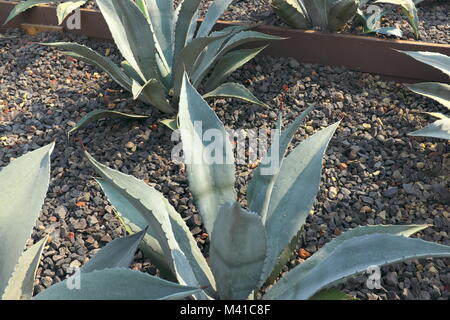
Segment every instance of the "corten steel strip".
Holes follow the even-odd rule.
[[[425,51],[438,52],[450,56],[450,45],[400,40],[386,40],[363,36],[345,34],[329,33],[307,30],[298,30],[280,27],[263,25],[257,25],[254,30],[287,38],[287,40],[273,42],[264,52],[270,55],[278,57],[293,57],[300,62],[321,64],[335,66],[342,66],[352,70],[366,72],[380,75],[391,80],[396,79],[403,82],[438,81],[450,83],[448,77],[436,69],[418,62],[411,58],[394,50],[413,51]],[[68,30],[63,23],[66,31],[84,35],[97,40],[108,41],[113,40],[102,14],[96,10],[86,9],[81,9],[81,30]],[[22,23],[37,24],[57,25],[57,20],[55,6],[42,5],[33,8],[18,16],[5,26],[0,27],[0,31],[6,28],[15,28],[20,27]],[[16,3],[0,0],[0,24],[4,21]],[[220,21],[215,25],[216,30],[242,23],[235,21]],[[258,43],[251,46],[262,45]]]
[[[450,45],[401,40],[386,40],[369,37],[345,34],[329,33],[307,30],[298,30],[266,25],[261,25],[255,27],[256,31],[288,38],[288,40],[274,42],[265,49],[264,53],[274,56],[295,58],[299,61],[306,63],[313,63],[336,66],[343,66],[349,69],[386,76],[391,79],[400,79],[408,82],[427,81],[436,81],[450,83],[450,79],[446,75],[432,67],[418,62],[412,58],[398,52],[395,50],[410,51],[425,51],[438,52],[450,56]],[[215,28],[221,29],[227,26],[236,24],[236,22],[224,22],[220,21]]]

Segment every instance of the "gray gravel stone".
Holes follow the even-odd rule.
[[[61,219],[65,219],[65,218],[67,214],[67,209],[63,206],[58,206],[55,210],[55,214]]]
[[[329,198],[331,199],[335,199],[337,197],[338,193],[338,192],[337,188],[333,187],[330,187],[328,193]]]
[[[397,286],[398,282],[398,276],[396,272],[390,272],[385,276],[385,280],[388,285],[393,286]]]
[[[389,188],[383,192],[383,195],[388,198],[393,198],[397,196],[398,192],[398,188],[396,187],[393,187]]]

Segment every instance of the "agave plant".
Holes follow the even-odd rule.
[[[392,4],[400,6],[404,14],[407,18],[408,22],[413,30],[416,39],[420,39],[419,23],[420,23],[416,6],[413,0],[378,0],[373,3],[383,3]]]
[[[359,6],[359,0],[272,0],[271,4],[274,11],[285,23],[295,28],[302,29],[308,29],[312,27],[318,27],[334,31],[341,29],[350,19],[354,17]]]
[[[91,63],[105,71],[120,85],[126,90],[132,93],[134,97],[154,106],[162,112],[171,113],[176,111],[174,105],[179,95],[183,72],[186,71],[195,87],[204,84],[205,92],[204,97],[209,99],[216,97],[232,97],[263,105],[248,89],[237,83],[223,83],[230,74],[256,56],[263,48],[232,50],[243,44],[256,41],[277,40],[282,38],[248,30],[247,26],[232,26],[216,32],[212,31],[213,26],[232,0],[217,0],[212,2],[201,25],[197,27],[198,10],[201,0],[182,0],[175,10],[173,0],[97,0],[97,4],[107,23],[117,46],[124,59],[120,67],[108,58],[101,55],[87,47],[76,43],[50,43],[45,45],[59,48],[69,55]]]
[[[379,33],[387,35],[392,35],[400,37],[404,34],[398,28],[394,27],[376,28],[375,26],[380,22],[381,18],[391,12],[391,10],[383,10],[379,12],[369,16],[363,13],[362,8],[371,0],[360,0],[360,6],[357,11],[356,15],[362,24],[364,29],[364,33]],[[416,5],[422,1],[414,0],[378,0],[373,2],[373,4],[377,4],[384,3],[396,5],[400,6],[409,23],[413,30],[414,34],[417,39],[420,39],[419,20]]]
[[[296,242],[296,236],[309,213],[319,188],[323,156],[328,143],[340,123],[335,124],[313,135],[285,156],[286,150],[299,126],[312,107],[307,110],[285,130],[281,132],[281,117],[274,134],[279,136],[279,143],[273,144],[269,153],[281,158],[272,171],[266,171],[273,163],[263,162],[255,172],[247,193],[248,209],[243,208],[236,200],[234,168],[231,143],[225,138],[217,149],[227,159],[226,164],[212,163],[204,156],[210,146],[203,139],[203,133],[211,129],[219,136],[226,137],[226,132],[222,123],[185,76],[180,96],[180,132],[186,157],[197,157],[194,161],[186,163],[190,186],[210,238],[209,262],[205,259],[181,216],[175,210],[164,196],[145,182],[102,165],[86,152],[86,157],[100,176],[98,182],[128,229],[133,232],[146,232],[142,247],[154,265],[158,267],[162,276],[174,283],[180,291],[177,297],[190,296],[196,299],[239,299],[256,298],[255,292],[266,284],[273,283],[282,268],[288,260]],[[407,237],[425,228],[425,225],[391,226],[379,226],[361,227],[347,231],[330,242],[303,263],[294,268],[266,291],[264,299],[305,299],[321,297],[321,290],[344,280],[352,275],[365,272],[369,266],[387,264],[424,257],[450,256],[450,247]],[[37,295],[36,299],[104,299],[113,298],[146,299],[146,289],[156,293],[160,284],[132,281],[117,289],[109,284],[110,278],[100,276],[105,271],[99,271],[95,277],[81,276],[80,290],[69,290],[64,282],[55,285]],[[159,298],[164,298],[166,293],[162,290]]]
[[[38,265],[40,256],[45,244],[46,238],[40,241],[23,253],[24,247],[39,214],[47,191],[50,177],[50,155],[53,149],[53,145],[49,145],[19,158],[0,171],[0,187],[2,191],[0,197],[0,298],[9,299],[31,299],[35,273]]]
[[[88,0],[51,0],[53,1],[45,0],[25,0],[27,1],[22,1],[15,6],[4,23],[5,24],[20,14],[26,11],[31,8],[39,5],[46,4],[57,3],[57,7],[56,11],[58,19],[60,25],[64,20],[70,13],[84,5]]]
[[[363,7],[367,4],[368,0],[360,1],[360,6],[357,10],[356,16],[355,17],[358,22],[362,25],[364,34],[374,34],[372,33],[382,34],[390,36],[395,36],[400,38],[403,36],[403,32],[399,28],[395,27],[381,27],[380,24],[381,18],[387,15],[392,10],[378,10],[377,11],[378,7],[369,6],[367,9],[367,13],[364,14]]]
[[[7,300],[28,300],[32,298],[36,272],[48,237],[43,238],[24,252],[24,248],[43,204],[50,180],[50,157],[55,144],[51,144],[20,157],[0,171],[0,187],[2,191],[0,195],[0,299]],[[106,246],[64,283],[73,282],[72,286],[67,287],[77,292],[78,285],[76,277],[83,278],[83,290],[104,290],[103,294],[98,292],[97,298],[103,295],[108,299],[122,298],[124,294],[113,296],[120,287],[123,291],[138,290],[138,283],[146,284],[145,291],[138,294],[141,299],[174,299],[181,298],[200,292],[200,288],[190,288],[142,273],[127,269],[133,260],[134,255],[146,232],[146,228],[128,237],[120,238],[111,242]],[[85,281],[93,278],[105,280],[105,284],[100,288],[90,287]]]
[[[419,83],[406,85],[410,90],[416,93],[435,100],[440,103],[445,107],[450,110],[450,85],[444,83],[428,82],[426,83]],[[427,115],[440,119],[424,128],[411,133],[408,135],[415,136],[431,137],[450,140],[450,117],[442,113],[436,112],[426,112]],[[418,61],[426,64],[438,69],[450,77],[450,57],[439,53],[429,52],[399,51],[408,55]]]

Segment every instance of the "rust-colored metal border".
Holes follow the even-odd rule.
[[[325,33],[316,31],[291,29],[273,26],[259,25],[254,28],[258,31],[287,38],[287,40],[273,42],[264,52],[269,55],[283,57],[292,57],[301,62],[345,67],[351,70],[366,72],[380,75],[387,78],[407,82],[429,81],[450,82],[444,74],[433,68],[417,62],[411,58],[396,51],[396,50],[411,51],[425,51],[438,52],[450,56],[450,45],[400,40],[386,40],[347,34]],[[81,16],[82,26],[81,30],[70,30],[70,32],[81,34],[94,39],[108,41],[112,39],[111,35],[101,13],[95,10],[81,9]],[[43,5],[29,10],[14,19],[0,29],[20,27],[22,23],[53,25],[57,25],[55,7]],[[0,22],[5,21],[10,11],[16,3],[0,0]],[[226,22],[220,20],[216,26],[216,30],[232,25],[243,24],[237,21]]]

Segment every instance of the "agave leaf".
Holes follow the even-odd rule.
[[[139,74],[133,68],[126,60],[125,60],[121,62],[121,66],[125,74],[130,78],[130,83],[132,80],[133,79],[138,82],[139,82],[142,86],[143,82],[140,78]],[[131,89],[131,84],[130,87]],[[131,91],[130,89],[129,91]]]
[[[407,17],[409,23],[413,29],[414,32],[417,39],[419,39],[420,38],[419,25],[420,22],[418,17],[417,10],[416,6],[412,0],[378,0],[373,3],[387,3],[401,6],[404,13]]]
[[[143,229],[145,225],[149,225],[148,232],[152,237],[156,239],[172,270],[175,272],[175,268],[173,264],[170,244],[167,241],[166,233],[170,233],[170,222],[168,220],[167,210],[164,203],[161,203],[162,199],[157,199],[159,203],[156,203],[163,206],[153,214],[153,204],[148,204],[152,198],[159,198],[155,190],[149,187],[142,181],[109,168],[98,162],[89,154],[85,152],[86,157],[98,174],[102,177],[101,184],[102,188],[106,185],[109,187],[103,189],[108,199],[128,225],[128,220],[137,226]]]
[[[241,84],[235,83],[225,83],[212,91],[207,93],[202,97],[205,99],[215,98],[219,97],[224,98],[234,98],[242,100],[251,103],[262,106],[267,106],[263,102],[256,98],[246,87]]]
[[[367,17],[361,9],[357,9],[356,15],[355,16],[355,20],[363,26],[363,32],[366,33],[370,33],[374,29],[374,25],[376,22],[376,20],[374,19],[370,20],[372,21],[372,25],[370,25],[369,17]]]
[[[136,5],[139,9],[144,15],[149,22],[150,22],[150,18],[147,9],[146,4],[146,0],[135,0]]]
[[[384,10],[378,13],[373,13],[370,15],[366,16],[361,9],[357,9],[356,12],[356,17],[363,26],[364,33],[368,33],[375,32],[376,27],[382,17],[383,17],[388,13],[392,11],[390,10]]]
[[[16,5],[11,11],[9,15],[3,25],[7,24],[8,22],[20,14],[33,7],[37,6],[41,4],[48,4],[53,1],[49,0],[29,0],[25,1],[22,1],[17,4]],[[62,0],[55,0],[52,2],[60,2],[64,0]]]
[[[450,76],[450,57],[446,55],[434,52],[414,51],[398,51],[408,55],[418,61],[424,63],[433,67],[437,69]]]
[[[207,37],[211,32],[214,26],[219,18],[230,4],[234,0],[223,0],[221,1],[213,1],[210,6],[198,31],[196,37]]]
[[[380,12],[372,14],[368,16],[364,15],[361,9],[357,9],[356,13],[356,17],[363,26],[363,33],[368,34],[373,33],[377,33],[386,35],[390,36],[403,37],[403,32],[399,29],[395,27],[384,27],[378,28],[379,22],[381,18],[392,10],[384,10]]]
[[[72,13],[75,10],[79,8],[84,5],[87,1],[88,0],[82,0],[80,1],[65,1],[59,4],[57,7],[56,11],[58,19],[58,24],[62,24],[66,17]]]
[[[356,300],[356,299],[335,288],[328,288],[330,289],[325,289],[319,292],[309,299],[312,300]]]
[[[429,227],[429,225],[377,225],[373,226],[370,225],[366,226],[361,226],[348,230],[328,243],[310,258],[303,263],[301,268],[306,272],[312,269],[321,262],[342,243],[347,240],[365,235],[376,234],[388,234],[408,237]]]
[[[87,273],[98,270],[117,268],[128,268],[133,261],[136,251],[147,231],[147,228],[130,236],[116,239],[111,242],[103,248],[89,261],[80,269],[80,272]]]
[[[302,0],[305,7],[310,20],[313,26],[317,26],[323,28],[327,28],[328,24],[328,0]]]
[[[162,83],[166,89],[166,91],[170,91],[171,87],[171,83],[173,82],[172,73],[172,69],[166,62],[164,57],[160,51],[159,47],[160,46],[156,45],[158,51],[156,57],[156,64],[160,77],[160,79]]]
[[[227,28],[221,32],[211,34],[210,36],[227,35],[224,40],[220,39],[212,42],[208,47],[206,53],[201,58],[201,62],[194,67],[195,71],[191,78],[195,87],[199,85],[204,78],[219,59],[234,48],[247,43],[262,41],[281,40],[285,38],[269,35],[253,31],[245,31],[250,27],[246,26],[239,26],[237,27],[233,27]]]
[[[403,32],[399,29],[395,27],[386,27],[382,28],[379,28],[372,31],[370,32],[387,35],[389,36],[393,36],[401,38],[403,36]]]
[[[173,40],[172,24],[171,17],[166,16],[167,12],[162,13],[166,9],[166,5],[170,3],[173,8],[173,3],[166,1],[159,2],[143,0],[135,0],[136,4],[147,20],[150,26],[154,40],[156,52],[156,65],[161,76],[161,80],[168,89],[170,89],[168,85],[171,81],[171,69],[173,50],[172,46],[167,47],[167,44],[165,36],[168,31],[171,38],[170,40]],[[161,25],[161,20],[160,19],[163,15],[169,23],[168,25]],[[152,19],[150,14],[157,13],[153,20],[155,24],[152,23]],[[169,27],[171,30],[162,30],[163,27]],[[157,7],[162,4],[161,10]],[[132,78],[139,79],[140,76]]]
[[[191,233],[185,222],[178,213],[172,212],[170,217],[175,238],[179,245],[182,251],[186,256],[196,278],[201,286],[204,287],[204,290],[210,297],[217,298],[216,287],[216,281],[208,264],[202,253],[198,247],[197,243]],[[200,298],[205,298],[205,295],[199,295]]]
[[[407,88],[416,93],[433,99],[438,102],[442,104],[447,108],[450,109],[450,85],[442,83],[426,82],[428,83],[420,83],[407,85]]]
[[[273,283],[278,277],[287,263],[295,253],[296,249],[298,248],[300,240],[304,238],[304,225],[298,232],[296,236],[292,239],[287,247],[285,247],[279,256],[276,263],[271,272],[269,276],[266,280],[265,285],[269,285]]]
[[[414,259],[433,257],[450,257],[450,247],[417,239],[413,239],[390,234],[375,233],[352,238],[344,241],[337,246],[323,258],[323,260],[310,269],[302,269],[303,263],[293,269],[270,289],[266,294],[265,299],[296,299],[303,300],[309,298],[322,289],[329,287],[343,281],[347,278],[354,275],[365,272],[371,266],[381,266]]]
[[[181,50],[180,54],[176,57],[175,61],[174,74],[174,82],[173,86],[174,90],[174,94],[178,97],[180,92],[184,71],[189,75],[192,74],[195,63],[204,49],[212,42],[224,36],[215,37],[211,36],[212,37],[201,38],[197,38],[192,41]]]
[[[223,82],[228,78],[228,76],[258,55],[258,54],[264,50],[267,46],[262,47],[250,49],[235,50],[231,52],[224,55],[217,63],[213,71],[210,76],[205,89],[207,91],[211,91],[215,89]]]
[[[115,268],[117,269],[105,269],[80,275],[80,285],[79,289],[76,288],[70,289],[68,283],[68,279],[54,285],[35,296],[34,300],[152,300],[156,299],[161,300],[182,299],[192,295],[201,291],[198,287],[189,287],[171,282],[140,272],[127,269]]]
[[[359,8],[361,8],[365,6],[369,1],[372,1],[370,0],[359,0]]]
[[[100,110],[95,110],[89,113],[85,116],[68,132],[68,136],[76,131],[81,129],[85,127],[89,124],[95,121],[106,118],[111,119],[115,119],[122,118],[132,120],[140,120],[147,119],[149,116],[137,115],[133,115],[110,110],[98,109]]]
[[[424,112],[422,113],[427,114],[433,117],[440,119],[446,119],[449,118],[445,115],[441,113],[437,112]]]
[[[193,39],[194,39],[198,24],[199,15],[200,13],[198,9],[194,14],[193,18],[189,27],[186,39],[186,45],[190,44]]]
[[[139,247],[145,257],[150,259],[153,265],[158,269],[160,273],[160,277],[173,282],[177,282],[176,275],[172,272],[167,264],[161,248],[158,243],[156,239],[152,237],[147,233],[146,233],[143,238]],[[142,228],[132,223],[124,218],[113,208],[116,217],[120,222],[124,228],[127,233],[132,234],[138,233],[149,228],[145,227]],[[108,190],[108,184],[102,185],[102,179],[96,179],[97,183],[104,189]],[[145,220],[143,222],[145,225]]]
[[[294,28],[301,29],[307,29],[311,27],[310,22],[306,13],[300,5],[297,0],[272,0],[271,5],[273,10],[285,23]]]
[[[149,79],[142,87],[136,80],[132,79],[132,87],[131,91],[134,99],[140,99],[147,103],[152,105],[162,112],[167,113],[172,113],[176,111],[170,106],[169,102],[166,97],[166,92],[164,86],[156,79]]]
[[[228,40],[219,53],[219,57],[223,56],[224,54],[241,45],[246,44],[251,42],[266,41],[280,40],[284,40],[285,38],[280,37],[262,33],[255,31],[242,31],[235,34]]]
[[[116,214],[124,225],[128,232],[133,233],[139,232],[145,229],[148,224],[146,220],[141,215],[138,210],[132,209],[133,207],[128,200],[115,185],[104,179],[96,179],[105,194],[113,206],[116,210]],[[176,275],[171,267],[171,263],[170,263],[157,239],[148,232],[147,232],[140,247],[146,257],[147,257],[151,260],[153,265],[160,271],[162,277],[171,281],[177,281]]]
[[[215,221],[222,203],[229,201],[235,201],[236,197],[236,193],[234,189],[235,179],[234,157],[228,136],[222,123],[214,112],[190,83],[185,73],[180,96],[179,116],[181,136],[183,144],[183,150],[185,155],[187,171],[190,184],[190,188],[193,194],[207,230],[212,234]],[[215,143],[221,143],[220,152],[218,163],[205,158],[208,156],[208,147],[209,143],[204,139],[204,132],[211,129],[221,136],[216,136]]]
[[[367,23],[367,18],[364,13],[361,9],[357,9],[357,11],[355,17],[355,21],[363,26],[363,32],[365,32],[369,29]]]
[[[402,6],[402,10],[403,12],[407,17],[408,21],[412,28],[414,32],[416,39],[420,39],[421,37],[419,29],[420,20],[419,19],[416,7],[414,6],[409,5],[407,6]],[[405,1],[409,2],[413,0],[405,0]]]
[[[112,78],[114,80],[126,90],[131,91],[131,79],[110,59],[99,54],[93,50],[85,46],[74,43],[62,42],[55,43],[40,43],[43,45],[51,47],[55,47],[63,50],[65,54],[78,58],[94,65],[104,71],[108,73]]]
[[[209,44],[204,51],[199,57],[196,62],[193,68],[193,73],[190,77],[194,86],[197,87],[201,83],[205,76],[209,73],[211,69],[220,57],[221,57],[220,52],[226,42],[233,36],[241,31],[246,30],[250,28],[250,26],[231,26],[233,27],[228,27],[220,31],[213,32],[209,35],[212,37],[217,37],[217,39]]]
[[[174,131],[178,129],[178,120],[175,118],[171,119],[165,119],[160,121],[160,123],[164,124],[165,126]]]
[[[146,82],[146,80],[157,78],[157,74],[154,69],[155,63],[155,45],[152,37],[145,36],[152,34],[151,28],[143,14],[133,1],[113,0],[97,0],[96,2],[101,12],[107,23],[116,44],[121,53],[125,59],[141,77],[142,81]]]
[[[160,47],[166,62],[168,66],[172,66],[173,60],[174,22],[173,24],[174,14],[174,7],[173,0],[144,0],[146,5],[146,11],[151,22],[152,28],[158,44]]]
[[[54,143],[22,156],[12,162],[0,171],[0,209],[1,207],[0,219],[0,295],[3,295],[8,283],[23,252],[26,242],[30,235],[41,210],[49,184],[50,176],[50,156],[54,148]]]
[[[309,13],[303,0],[297,0],[298,2],[298,4],[307,17],[310,22],[311,20],[309,16]]]
[[[149,226],[148,234],[156,240],[166,258],[166,262],[181,284],[198,286],[200,281],[202,286],[209,286],[214,289],[214,281],[207,264],[189,230],[181,217],[164,197],[157,191],[144,182],[133,177],[111,169],[99,163],[85,152],[87,158],[102,178],[101,186],[108,185],[108,187],[103,189],[111,203],[120,213],[122,217],[141,228],[144,222]]]
[[[301,228],[309,214],[319,189],[322,167],[323,157],[329,142],[340,123],[337,123],[315,134],[303,142],[296,148],[284,159],[279,173],[273,186],[267,212],[267,216],[262,216],[263,223],[265,222],[268,241],[271,245],[268,248],[268,253],[264,269],[261,280],[262,285],[271,272],[284,248],[289,245],[292,239]]]
[[[32,297],[36,272],[41,258],[42,252],[45,246],[47,239],[47,237],[41,240],[23,253],[9,282],[4,294],[1,298],[3,300],[30,300]]]
[[[311,105],[281,134],[282,118],[281,114],[279,115],[276,134],[280,139],[278,144],[276,144],[269,149],[268,154],[273,158],[274,152],[278,153],[277,157],[278,163],[275,163],[266,161],[262,162],[254,172],[252,180],[251,180],[247,190],[247,198],[250,210],[258,213],[263,216],[267,216],[268,207],[274,185],[277,178],[289,145],[304,119],[313,109],[315,105]],[[273,169],[273,171],[269,173],[269,169]]]
[[[339,30],[351,19],[355,16],[357,10],[359,5],[358,1],[354,0],[341,0],[332,2],[330,7],[328,9],[328,29],[332,31]]]
[[[407,237],[428,227],[428,225],[379,225],[375,226],[362,226],[346,231],[321,248],[318,252],[297,267],[302,269],[302,274],[306,274],[316,266],[324,261],[327,256],[331,253],[341,244],[345,241],[353,238],[371,234],[389,234],[403,236]],[[281,283],[281,289],[274,289],[280,291],[285,289]]]
[[[196,24],[197,11],[202,0],[183,0],[178,6],[176,17],[174,47],[174,57],[178,57],[182,49],[186,46],[188,42],[189,30],[192,30],[190,26],[195,22]]]
[[[246,299],[249,295],[256,287],[259,281],[266,254],[266,239],[264,227],[259,216],[255,213],[249,212],[242,208],[238,202],[227,202],[221,206],[219,214],[215,222],[214,231],[211,237],[210,260],[212,270],[215,277],[220,298],[226,300],[237,300]]]
[[[430,137],[442,139],[450,140],[450,118],[448,118],[444,119],[438,120],[431,124],[421,129],[408,134],[409,135],[411,136]]]

